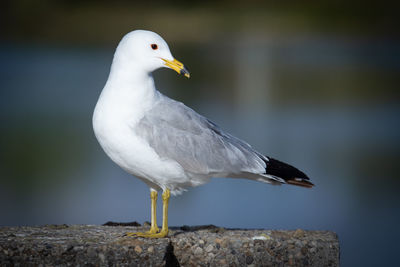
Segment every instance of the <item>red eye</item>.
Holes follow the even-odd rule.
[[[154,50],[157,50],[158,48],[157,44],[151,44],[151,48]]]

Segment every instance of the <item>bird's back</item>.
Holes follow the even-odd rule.
[[[254,150],[246,143],[230,135],[225,133],[215,124],[186,106],[182,103],[175,101],[165,96],[163,96],[145,115],[134,128],[135,133],[145,140],[155,151],[160,157],[176,161],[187,173],[212,176],[224,177],[230,175],[237,175],[241,173],[255,173],[262,172],[265,168],[265,164],[258,153]]]

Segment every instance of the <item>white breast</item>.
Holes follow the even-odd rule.
[[[108,156],[123,169],[141,179],[151,187],[158,190],[168,187],[172,190],[179,184],[187,182],[187,177],[179,164],[174,161],[160,158],[148,144],[142,139],[135,135],[134,127],[143,116],[160,95],[156,90],[152,97],[143,98],[130,93],[129,96],[105,88],[102,93],[96,106],[93,117],[93,126],[95,135],[101,146]],[[137,99],[141,99],[140,104]]]

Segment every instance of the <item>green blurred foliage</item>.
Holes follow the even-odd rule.
[[[147,28],[157,32],[161,32],[173,41],[200,42],[205,42],[224,34],[233,33],[251,29],[255,32],[267,32],[271,34],[295,34],[307,32],[317,32],[358,35],[368,34],[385,35],[396,35],[399,24],[397,18],[397,10],[392,1],[292,1],[286,2],[253,0],[249,1],[147,1],[98,1],[88,0],[84,1],[52,0],[7,0],[1,2],[2,32],[2,38],[9,39],[75,43],[114,43],[124,33],[137,28]]]
[[[89,146],[82,137],[79,128],[87,130],[87,125],[76,125],[80,122],[71,118],[56,118],[47,116],[42,114],[41,116],[28,115],[25,120],[20,118],[17,120],[18,124],[7,123],[7,126],[2,128],[2,132],[0,140],[0,169],[3,173],[0,177],[0,182],[3,186],[6,185],[24,194],[29,192],[45,190],[59,184],[67,178],[70,179],[80,178],[70,175],[77,170],[87,167],[90,163],[89,151],[81,148]]]

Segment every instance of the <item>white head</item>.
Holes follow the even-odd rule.
[[[150,73],[159,68],[164,67],[170,68],[181,74],[182,74],[189,78],[190,74],[183,64],[176,60],[172,55],[167,44],[162,37],[155,33],[150,31],[140,30],[137,30],[127,33],[120,42],[114,56],[114,62],[117,61],[126,64],[138,67],[144,71]]]

